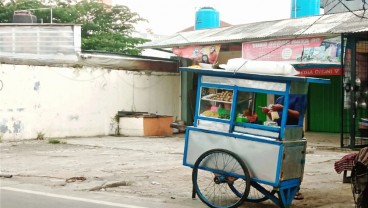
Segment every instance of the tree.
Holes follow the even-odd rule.
[[[16,0],[18,1],[12,0],[8,3],[4,3],[5,1],[6,0],[2,0],[2,2],[0,5],[0,13],[1,11],[0,18],[0,23],[12,23],[14,11],[23,10],[31,10],[32,12],[32,9],[42,8],[43,7],[42,3],[36,0]]]
[[[82,30],[82,48],[90,50],[99,50],[120,53],[137,55],[140,54],[140,50],[136,46],[147,41],[140,38],[132,38],[131,35],[134,30],[134,24],[145,20],[138,15],[137,13],[131,12],[129,8],[125,6],[115,6],[110,8],[106,5],[93,0],[83,0],[75,5],[75,11],[78,11],[79,17],[76,22],[83,25]]]
[[[98,0],[83,0],[79,1],[75,0],[13,0],[4,4],[4,0],[0,0],[0,23],[8,23],[12,22],[12,17],[15,10],[32,10],[39,20],[42,18],[44,23],[51,23],[51,8],[52,10],[52,23],[70,23],[82,25],[82,50],[91,50],[136,55],[140,55],[141,51],[136,46],[149,40],[132,37],[134,30],[134,24],[147,20],[141,17],[137,13],[133,12],[126,6],[116,6],[110,7],[102,3]]]

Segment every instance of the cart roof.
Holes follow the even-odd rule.
[[[326,84],[330,84],[330,80],[328,79],[317,78],[311,77],[293,76],[283,75],[261,74],[249,73],[232,71],[228,70],[216,69],[202,69],[187,67],[180,67],[179,70],[183,72],[190,72],[197,73],[203,75],[221,77],[235,78],[246,79],[265,80],[266,81],[285,81],[302,82],[315,83]]]

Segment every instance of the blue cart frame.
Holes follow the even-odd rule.
[[[286,125],[287,116],[282,116],[281,122],[280,126],[267,126],[259,124],[236,121],[236,113],[237,95],[239,92],[262,93],[284,96],[284,102],[283,115],[287,115],[289,96],[293,94],[306,95],[308,91],[308,84],[312,83],[329,84],[330,80],[307,77],[272,75],[255,74],[222,70],[208,69],[180,68],[181,73],[193,72],[198,74],[198,83],[196,103],[196,109],[193,126],[186,129],[183,165],[193,168],[200,156],[211,150],[221,150],[228,151],[243,161],[249,171],[250,185],[264,195],[264,198],[272,200],[278,207],[289,207],[302,181],[304,170],[306,147],[306,140],[303,136],[303,118],[304,114],[300,117],[298,125]],[[212,88],[232,91],[230,118],[226,119],[215,118],[202,115],[200,109],[202,88]],[[266,190],[263,185],[272,186],[273,190]],[[224,207],[210,204],[206,204],[212,207]],[[193,198],[198,190],[193,189]],[[274,195],[277,193],[278,197]]]

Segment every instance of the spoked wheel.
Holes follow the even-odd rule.
[[[250,186],[250,190],[248,196],[245,200],[249,202],[253,202],[256,203],[264,201],[268,199],[268,197],[266,196],[252,185]],[[268,185],[264,184],[258,184],[261,186],[266,190],[272,195],[273,195],[277,192],[274,190],[273,191],[273,186]],[[240,192],[234,187],[231,185],[229,185],[232,191],[239,197],[241,197],[242,196]],[[252,184],[253,182],[250,183]]]
[[[248,196],[250,189],[250,177],[248,169],[242,160],[236,155],[228,150],[218,149],[210,150],[201,155],[197,160],[193,168],[192,179],[194,188],[199,198],[210,207],[217,208],[217,207],[226,208],[232,208],[240,206]],[[236,194],[233,189],[237,190]]]

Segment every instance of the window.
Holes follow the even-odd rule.
[[[200,116],[229,120],[230,118],[231,109],[233,98],[233,90],[224,89],[216,88],[202,87],[201,91],[200,108],[199,112]]]

